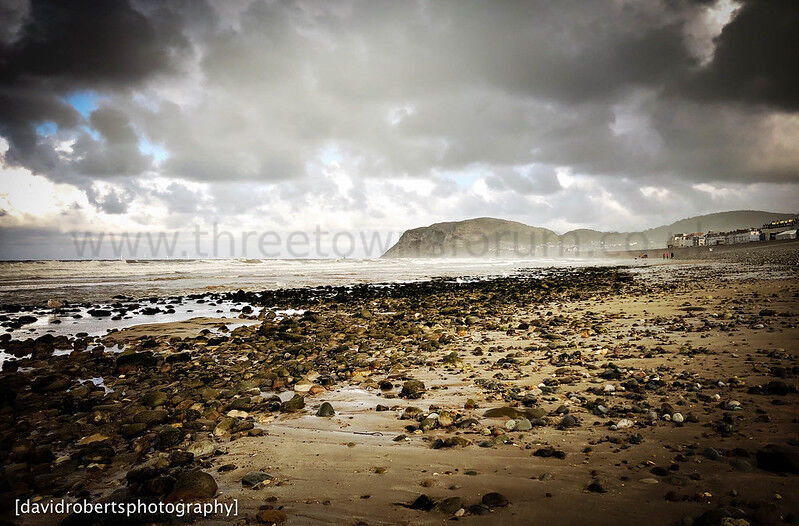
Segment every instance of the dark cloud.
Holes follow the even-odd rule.
[[[5,85],[25,82],[35,79],[48,84],[89,87],[95,89],[104,85],[128,86],[156,73],[172,70],[172,55],[187,45],[177,21],[168,10],[160,10],[148,18],[138,11],[126,0],[77,0],[66,2],[55,0],[32,0],[20,37],[3,46],[0,73],[0,81]],[[4,32],[8,32],[7,23],[3,23]]]
[[[0,41],[3,45],[7,45],[16,41],[20,36],[24,23],[30,13],[30,5],[28,0],[6,0],[0,4],[0,35]]]
[[[794,0],[747,0],[730,23],[725,26],[717,40],[717,46],[711,62],[692,77],[687,85],[690,93],[709,101],[727,100],[751,104],[763,104],[789,111],[799,111],[799,29],[799,3]]]
[[[9,140],[10,146],[6,156],[11,164],[21,164],[43,174],[64,173],[55,167],[57,157],[48,144],[41,144],[35,128],[48,120],[63,128],[74,128],[82,118],[65,100],[65,96],[78,90],[109,91],[127,91],[154,75],[178,72],[179,60],[189,45],[182,32],[179,18],[171,10],[150,6],[148,17],[126,0],[80,0],[65,2],[54,0],[32,0],[28,2],[10,2],[0,13],[14,16],[0,16],[0,103],[0,133]]]
[[[107,107],[103,107],[91,113],[89,120],[91,127],[99,132],[104,139],[110,144],[129,143],[135,143],[138,139],[129,119],[126,114],[116,109]]]

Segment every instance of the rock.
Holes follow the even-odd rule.
[[[456,351],[452,351],[452,352],[446,355],[442,360],[443,363],[451,365],[456,365],[460,363],[461,361]]]
[[[191,356],[190,352],[185,351],[183,352],[173,353],[166,356],[165,361],[167,363],[171,363],[188,362],[191,360]]]
[[[419,426],[420,429],[424,432],[434,429],[437,425],[437,420],[438,416],[436,413],[432,413],[423,419]]]
[[[451,437],[439,438],[434,441],[431,446],[432,449],[437,449],[457,447],[466,447],[472,444],[472,442],[465,438],[460,436],[449,436]]]
[[[62,308],[66,304],[62,301],[54,299],[49,299],[47,302],[47,306],[52,309],[56,310]]]
[[[402,420],[416,419],[418,415],[423,413],[422,409],[414,406],[410,406],[405,408],[400,418]]]
[[[149,426],[166,422],[168,417],[168,411],[161,409],[152,409],[150,410],[143,410],[135,414],[133,418],[134,423],[142,423]]]
[[[233,410],[239,410],[246,411],[252,408],[253,404],[252,399],[247,396],[242,396],[232,400],[228,405],[228,409]]]
[[[539,408],[528,408],[520,409],[512,407],[500,407],[486,410],[483,414],[483,417],[488,418],[497,418],[506,417],[514,419],[518,419],[522,418],[533,419],[541,418],[545,415],[545,411]]]
[[[435,504],[433,510],[443,513],[449,514],[453,514],[459,510],[463,507],[463,503],[461,497],[454,496],[442,500]]]
[[[564,459],[566,457],[566,453],[564,451],[558,450],[551,446],[547,447],[536,450],[533,454],[534,456],[543,458],[547,458],[551,457],[560,459]]]
[[[683,415],[678,412],[676,412],[671,415],[671,420],[676,423],[683,423],[685,419]]]
[[[174,451],[169,454],[169,462],[172,467],[178,466],[182,466],[187,465],[192,463],[194,459],[194,455],[192,453],[185,451]]]
[[[215,400],[219,397],[220,393],[218,389],[216,389],[209,387],[205,387],[200,392],[200,396],[203,401],[207,402]]]
[[[165,458],[161,456],[156,456],[128,471],[126,475],[126,480],[131,483],[135,483],[142,482],[155,477],[167,470],[169,466],[169,461]]]
[[[526,418],[520,418],[516,420],[515,429],[517,431],[528,431],[532,429],[532,425],[530,421]]]
[[[190,471],[184,471],[178,474],[175,479],[175,483],[172,491],[167,498],[168,501],[196,500],[210,498],[214,496],[218,489],[217,483],[211,475],[199,470],[192,470]]]
[[[429,496],[422,494],[414,500],[415,501],[408,506],[411,509],[426,511],[430,511],[433,507],[435,503]]]
[[[757,466],[761,469],[773,472],[799,474],[799,448],[795,447],[770,444],[758,450],[756,454]]]
[[[111,438],[108,436],[100,433],[96,433],[85,437],[78,441],[78,446],[83,446],[95,443],[103,442],[108,440]]]
[[[563,429],[580,426],[579,421],[575,416],[571,415],[565,415],[561,420],[558,427]]]
[[[607,491],[604,487],[599,481],[595,480],[594,481],[590,483],[587,487],[588,492],[601,493],[606,493]]]
[[[470,515],[484,515],[492,512],[487,506],[482,504],[475,504],[468,507],[467,510]]]
[[[723,455],[717,450],[713,448],[706,448],[701,453],[704,457],[710,460],[717,461],[722,459]]]
[[[317,412],[316,411],[316,416],[321,417],[331,417],[335,415],[335,412],[332,406],[329,402],[324,402],[319,408]]]
[[[195,458],[205,458],[213,455],[216,450],[216,446],[213,442],[206,440],[202,440],[197,442],[192,442],[185,450],[193,454]]]
[[[425,387],[424,383],[418,380],[409,380],[404,382],[399,396],[409,399],[416,399],[421,398],[425,391]]]
[[[146,406],[153,408],[164,405],[167,400],[166,394],[160,391],[154,390],[155,391],[150,391],[144,394],[141,399],[142,403]]]
[[[295,393],[303,395],[307,395],[310,391],[314,384],[308,381],[301,381],[292,386]]]
[[[262,509],[257,512],[256,517],[257,521],[262,524],[280,524],[286,521],[287,517],[286,513],[282,510],[268,509]]]
[[[624,429],[631,428],[634,424],[633,420],[627,419],[620,419],[615,425],[617,430],[618,429]]]
[[[301,410],[305,407],[304,397],[296,394],[288,401],[282,403],[280,411],[284,412],[297,412]]]
[[[184,433],[183,429],[167,425],[162,427],[161,427],[156,436],[153,446],[156,450],[165,450],[178,445],[182,442],[185,433]]]
[[[482,504],[490,508],[507,507],[510,501],[503,495],[499,493],[495,492],[491,492],[486,494],[482,497]]]
[[[235,424],[235,419],[230,417],[223,417],[215,427],[213,431],[214,436],[221,437],[231,433],[233,428]]]
[[[440,427],[448,427],[453,425],[454,421],[453,417],[450,412],[445,411],[438,413],[437,422]]]
[[[153,367],[157,365],[157,359],[153,353],[149,351],[143,352],[123,353],[117,357],[116,362],[117,369],[133,367]]]
[[[263,482],[272,480],[273,476],[265,472],[261,471],[247,473],[241,480],[243,486],[252,488],[257,486]]]
[[[147,424],[143,423],[130,423],[128,424],[123,424],[120,429],[120,432],[123,436],[128,438],[140,435],[142,433],[147,429]]]

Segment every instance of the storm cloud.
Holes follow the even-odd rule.
[[[339,221],[343,226],[407,228],[435,220],[494,215],[557,229],[578,226],[637,229],[700,213],[735,208],[793,210],[799,194],[799,74],[797,67],[799,5],[791,0],[509,1],[323,1],[159,2],[147,0],[77,1],[13,0],[0,9],[0,135],[7,143],[3,164],[78,190],[99,215],[124,217],[132,226],[161,227],[216,218],[248,222]],[[9,210],[0,224],[47,223]],[[86,208],[65,205],[64,214],[86,214]]]

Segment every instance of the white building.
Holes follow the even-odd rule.
[[[682,248],[694,246],[694,242],[691,234],[674,234],[670,239],[667,245],[670,248]]]
[[[712,246],[721,245],[725,244],[726,236],[722,233],[707,232],[709,233],[705,237],[705,242],[706,246]]]
[[[752,242],[760,240],[760,231],[756,229],[742,229],[740,230],[731,231],[726,233],[726,244],[738,244]]]

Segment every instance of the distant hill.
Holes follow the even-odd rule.
[[[518,222],[486,217],[454,222],[438,223],[405,231],[396,244],[382,256],[387,258],[398,257],[471,257],[501,255],[513,250],[514,241],[521,246],[528,246],[544,239],[557,239],[558,234],[548,229],[529,226]]]
[[[593,251],[639,250],[665,247],[669,237],[676,233],[692,232],[721,231],[760,226],[774,220],[798,216],[794,213],[779,213],[747,210],[716,213],[682,219],[671,224],[636,232],[604,232],[588,229],[573,230],[560,235],[548,229],[531,226],[518,222],[486,217],[459,221],[438,223],[405,231],[400,239],[382,256],[386,258],[422,257],[514,257],[590,255]]]

